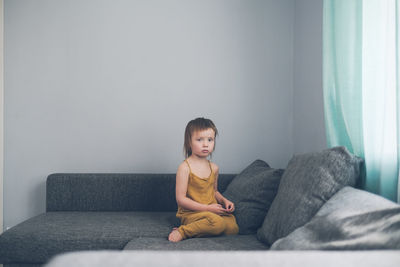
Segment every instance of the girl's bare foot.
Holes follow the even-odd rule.
[[[175,227],[169,235],[168,240],[172,242],[178,242],[182,240],[183,238],[179,232],[176,227]]]

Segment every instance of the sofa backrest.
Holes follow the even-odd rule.
[[[177,207],[175,196],[175,174],[132,174],[100,173],[96,174],[84,173],[56,173],[48,176],[46,183],[46,211],[176,211]],[[236,174],[220,174],[218,181],[219,192],[223,192]]]

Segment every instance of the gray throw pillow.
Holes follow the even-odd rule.
[[[286,236],[297,228],[302,226],[309,221],[313,217],[326,201],[330,199],[336,192],[345,186],[354,186],[359,178],[362,159],[353,155],[344,147],[336,147],[320,152],[310,153],[293,156],[288,165],[282,177],[277,194],[263,223],[262,227],[258,230],[257,235],[258,239],[266,244],[270,245],[278,239]]]
[[[353,250],[376,249],[400,249],[400,205],[397,204],[377,195],[350,187],[345,187],[339,191],[327,202],[322,207],[310,221],[303,226],[298,228],[287,236],[278,240],[272,245],[271,250]]]
[[[283,173],[283,169],[273,169],[265,162],[261,160],[256,160],[247,167],[231,181],[223,195],[235,204],[235,209],[234,214],[239,227],[239,234],[254,234],[261,225],[277,192],[280,180]]]

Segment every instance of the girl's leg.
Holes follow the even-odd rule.
[[[224,231],[223,234],[228,235],[233,235],[238,234],[239,230],[239,228],[236,221],[235,217],[231,214],[222,216],[220,216],[224,219],[225,223],[226,226]]]
[[[225,220],[220,216],[214,213],[210,212],[197,212],[193,213],[187,214],[182,217],[182,225],[178,229],[178,230],[182,237],[184,239],[192,237],[210,236],[215,235],[219,235],[225,231],[226,225]]]

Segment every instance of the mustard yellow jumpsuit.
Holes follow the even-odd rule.
[[[228,235],[237,234],[239,230],[236,220],[233,214],[229,214],[221,216],[209,211],[196,211],[186,210],[179,206],[176,216],[181,220],[181,225],[178,229],[179,232],[184,239],[195,237],[211,236],[216,235],[224,234]],[[208,205],[211,204],[218,204],[215,195],[214,183],[216,178],[209,160],[209,164],[211,171],[209,178],[201,178],[192,173],[190,166],[187,160],[185,160],[189,167],[190,171],[186,196],[191,199],[199,203]]]

